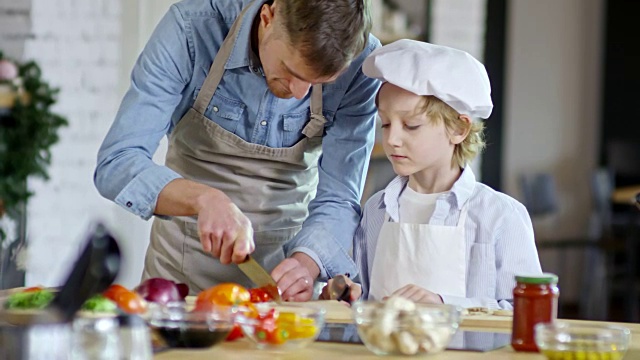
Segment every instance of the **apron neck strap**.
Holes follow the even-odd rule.
[[[311,112],[311,116],[310,120],[304,128],[303,127],[302,133],[309,138],[318,136],[321,137],[324,132],[324,126],[326,122],[326,119],[323,114],[322,84],[317,84],[312,87],[311,94],[310,104]]]
[[[225,65],[231,54],[238,35],[242,20],[245,14],[251,7],[253,3],[252,2],[244,8],[233,24],[230,30],[216,56],[210,68],[209,73],[196,99],[193,108],[199,113],[204,115],[205,111],[212,99],[224,73]]]

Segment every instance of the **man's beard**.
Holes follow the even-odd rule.
[[[267,80],[267,85],[269,89],[274,95],[275,96],[282,99],[289,99],[293,97],[293,94],[277,79],[270,79],[272,80]]]

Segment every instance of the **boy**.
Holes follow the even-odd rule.
[[[484,66],[467,53],[451,48],[410,40],[401,40],[376,50],[364,61],[363,74],[384,81],[378,94],[377,105],[382,122],[383,146],[397,176],[387,187],[368,200],[354,239],[354,256],[359,269],[360,285],[351,286],[351,300],[362,298],[381,300],[392,295],[399,295],[418,302],[455,304],[460,306],[511,309],[515,273],[541,274],[531,222],[525,207],[514,199],[476,181],[469,163],[483,149],[482,124],[472,122],[473,117],[488,118],[492,109],[489,80]]]

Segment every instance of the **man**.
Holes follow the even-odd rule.
[[[233,263],[241,263],[249,253],[272,273],[285,300],[304,301],[312,297],[314,279],[356,270],[348,252],[360,213],[359,200],[373,139],[375,110],[374,97],[380,82],[364,76],[360,69],[363,59],[381,44],[369,32],[371,24],[366,0],[277,0],[272,2],[227,0],[186,0],[172,6],[155,31],[138,60],[132,74],[132,85],[100,150],[94,180],[101,194],[145,219],[155,215],[143,278],[159,276],[188,283],[193,294],[217,283],[230,281],[252,286]],[[170,141],[165,166],[156,165],[150,160],[165,133]]]

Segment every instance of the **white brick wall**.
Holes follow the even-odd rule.
[[[0,0],[0,48],[6,56],[17,59],[21,59],[23,55],[25,41],[29,36],[31,27],[30,22],[31,0]]]
[[[57,285],[64,280],[71,264],[78,254],[85,233],[91,221],[99,219],[111,223],[114,216],[114,205],[100,197],[93,184],[92,177],[98,147],[112,121],[120,99],[117,92],[120,55],[120,0],[0,0],[0,6],[4,3],[31,3],[30,19],[32,36],[25,44],[24,59],[35,59],[41,66],[45,78],[53,85],[62,89],[55,110],[69,119],[69,126],[60,132],[61,141],[53,148],[53,162],[49,170],[51,181],[31,180],[28,185],[36,194],[28,204],[28,253],[27,284]]]
[[[482,62],[483,56],[486,15],[486,0],[432,0],[430,32],[430,41],[436,44],[454,47],[468,52]]]

